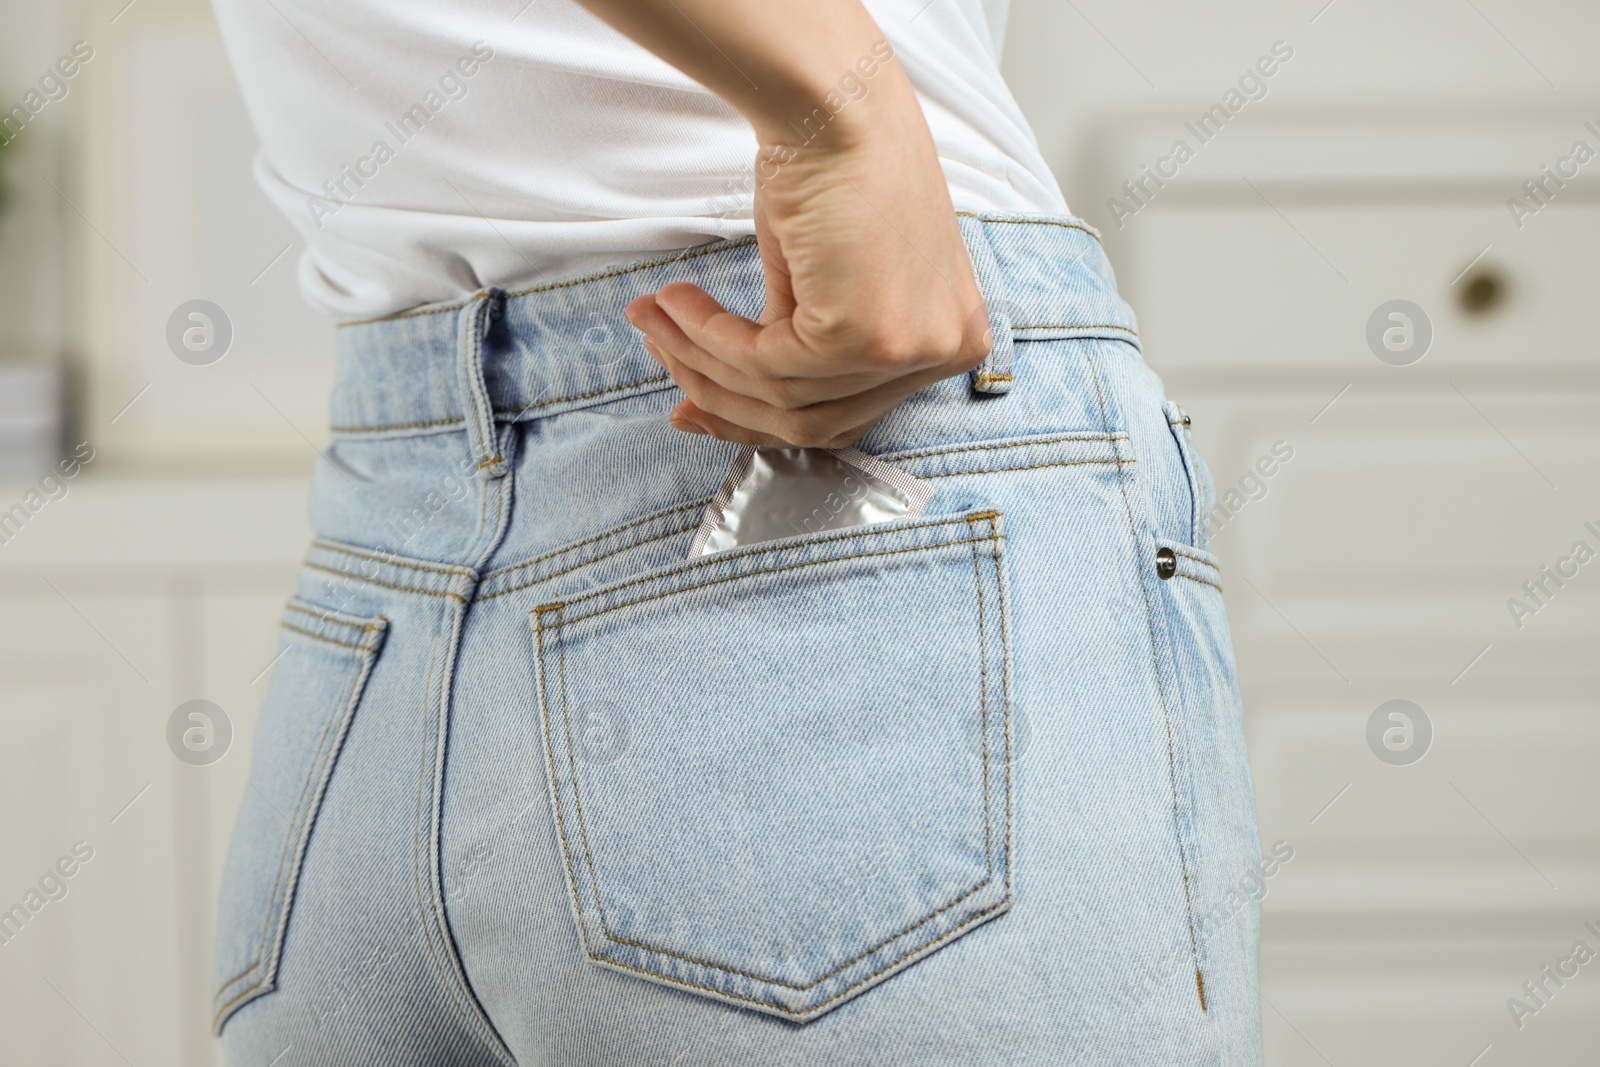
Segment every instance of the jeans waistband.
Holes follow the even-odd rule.
[[[671,256],[511,292],[484,289],[467,298],[375,319],[341,323],[331,412],[334,435],[402,435],[467,428],[482,466],[496,475],[492,423],[525,421],[673,387],[670,379],[644,351],[622,308],[632,299],[679,280],[698,284],[734,313],[759,317],[766,293],[759,254],[754,237],[697,246]],[[1131,310],[1117,293],[1112,269],[1091,226],[1071,217],[961,214],[959,221],[996,337],[993,351],[970,376],[975,392],[1008,392],[1016,341],[1085,337],[1119,339],[1137,347],[1137,325]]]

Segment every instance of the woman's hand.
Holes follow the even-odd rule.
[[[754,219],[766,279],[767,305],[759,323],[729,313],[699,287],[679,282],[628,304],[628,318],[644,335],[645,347],[689,397],[670,414],[673,427],[754,444],[838,447],[852,443],[900,401],[927,384],[971,370],[990,348],[987,317],[920,103],[878,28],[856,0],[583,0],[595,13],[722,95],[750,120],[762,147],[757,156]]]

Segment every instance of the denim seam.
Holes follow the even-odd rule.
[[[840,972],[850,967],[961,903],[990,884],[993,878],[993,865],[991,857],[986,856],[986,876],[958,897],[910,925],[809,983],[795,984],[712,963],[651,945],[614,936],[605,927],[602,909],[602,931],[610,941],[635,947],[684,961],[702,967],[801,992],[814,988]],[[651,971],[646,972],[671,981],[679,981],[676,977]],[[597,906],[600,902],[597,885],[595,894]],[[608,957],[601,956],[594,958],[615,962]],[[881,973],[882,968],[872,974]]]
[[[757,240],[754,235],[730,241],[716,241],[712,247],[678,253],[672,256],[629,265],[604,272],[587,275],[561,282],[518,290],[505,294],[510,298],[574,287],[578,285],[619,276],[655,267],[747,246]],[[339,323],[336,327],[340,329],[353,326],[447,313],[460,310],[470,301],[465,301],[435,308],[421,309]]]
[[[957,211],[958,216],[972,217],[985,224],[1032,225],[1047,225],[1076,230],[1086,233],[1098,243],[1100,243],[1100,236],[1097,231],[1085,225],[1056,220],[1044,219],[992,217],[977,213]]]
[[[620,385],[582,394],[571,395],[538,402],[517,408],[494,412],[498,415],[514,416],[538,408],[576,400],[588,399],[649,384],[671,382],[670,375],[662,375],[641,379]]]
[[[236,1006],[271,989],[275,958],[280,955],[297,882],[317,810],[325,793],[337,755],[377,656],[376,648],[364,647],[356,650],[357,670],[335,702],[301,787],[301,795],[296,804],[296,814],[303,826],[290,825],[269,899],[269,905],[283,887],[285,899],[274,908],[270,906],[264,921],[257,961],[242,974],[219,988],[213,998],[213,1004],[235,982],[257,969],[263,971],[256,981],[215,1009],[212,1029],[219,1030]],[[269,954],[268,945],[274,918],[278,918],[277,931]],[[320,768],[321,774],[317,788],[311,789],[312,777]],[[340,731],[330,740],[329,734],[337,723]],[[387,620],[380,616],[381,625],[387,627]]]
[[[488,584],[492,579],[536,564],[678,512],[704,508],[707,498],[660,511],[520,563],[500,568],[484,575],[480,584]],[[1126,439],[1126,434],[1070,435],[985,445],[968,446],[891,455],[893,463],[967,452],[997,450],[1085,441],[1112,442]],[[566,568],[518,585],[479,595],[476,599],[480,601],[494,598],[534,586],[644,544],[691,530],[694,526],[684,526],[634,541]],[[926,479],[973,474],[982,474],[1060,466],[1116,463],[1117,459],[1088,459],[973,470],[965,470],[918,475]]]
[[[636,527],[683,511],[700,508],[706,505],[710,498],[702,498],[695,501],[661,510],[595,535],[521,562],[487,572],[482,579],[485,584],[492,579],[522,568],[528,567]]]
[[[1172,545],[1175,554],[1194,561],[1210,568],[1220,570],[1220,568],[1210,560],[1196,554],[1200,550],[1185,550],[1185,547],[1180,545]]]
[[[560,693],[563,716],[563,732],[567,750],[573,800],[575,805],[582,844],[596,906],[600,916],[601,932],[609,939],[600,892],[598,876],[594,868],[592,849],[587,839],[586,819],[583,812],[570,722],[565,663],[565,640],[560,640],[558,635],[557,648],[559,660]]]
[[[1004,467],[942,472],[925,474],[918,476],[927,479],[977,474],[981,474],[1083,465],[1116,465],[1119,461],[1104,459],[1061,461],[1037,464],[1008,466]]]
[[[600,918],[602,931],[608,940],[678,959],[703,967],[798,991],[810,989],[939,916],[989,885],[993,878],[993,862],[989,810],[990,783],[987,768],[987,743],[988,735],[986,646],[987,634],[984,628],[982,604],[982,581],[977,562],[977,544],[985,540],[996,546],[1002,537],[994,528],[995,512],[987,512],[965,518],[972,536],[963,541],[945,542],[875,553],[861,553],[749,572],[731,577],[748,577],[827,562],[834,562],[866,555],[880,555],[910,551],[926,551],[961,543],[971,543],[973,547],[975,583],[978,606],[980,665],[980,730],[984,748],[982,777],[984,802],[986,875],[982,880],[950,902],[809,983],[798,985],[715,964],[651,945],[614,936],[607,930],[598,876],[593,867],[592,850],[587,842],[586,825],[576,771],[576,759],[572,750],[565,667],[564,642],[560,641],[559,630],[568,623],[564,616],[565,604],[547,605],[537,610],[535,624],[542,662],[543,650],[544,614],[554,614],[558,620],[550,629],[558,635],[559,664],[563,718],[573,796],[596,906]],[[614,609],[658,599],[672,593],[663,593],[591,613],[570,621],[581,621]],[[975,523],[987,519],[990,533],[982,538],[976,534]],[[689,586],[672,592],[683,592],[732,579],[728,578]],[[902,956],[862,979],[868,980],[907,957]],[[650,971],[641,971],[675,983],[680,979]],[[612,963],[616,961],[590,954],[585,937],[585,951],[589,956]],[[1010,781],[1007,764],[1008,826]],[[1006,895],[1000,903],[1009,902],[1009,870]],[[548,708],[546,704],[545,715],[548,744]],[[570,878],[572,864],[568,855],[567,864]],[[561,836],[565,850],[566,842],[564,832]],[[579,921],[582,927],[581,903]],[[765,1000],[751,1002],[767,1004]],[[996,553],[996,564],[998,576],[998,558]]]
[[[367,644],[354,644],[333,640],[292,625],[286,622],[280,622],[281,626],[308,637],[331,644],[360,651],[370,651],[371,646]],[[259,966],[262,962],[259,958],[234,975],[217,984],[215,997]],[[279,873],[275,877],[273,889],[274,896],[282,874],[282,856],[280,855]],[[360,628],[363,632],[381,629],[376,624],[369,624]],[[323,737],[319,739],[317,749],[320,749],[326,737],[327,727],[325,727]],[[291,604],[287,608],[306,614],[310,613]],[[303,781],[301,789],[302,794],[306,785]],[[261,940],[265,941],[265,933]]]
[[[1127,439],[1127,434],[1069,433],[1069,434],[1023,439],[1021,440],[896,453],[886,453],[878,458],[886,456],[893,462],[975,451],[987,451],[1075,442],[1108,442]],[[1108,459],[1093,462],[1114,462]]]
[[[549,687],[548,672],[544,669],[545,655],[542,620],[537,620],[535,627],[536,645],[540,670],[540,697],[550,788],[554,804],[557,828],[577,923],[585,957],[596,958],[589,947],[589,941],[581,903],[578,899],[579,888],[571,860],[571,849],[566,837],[559,775],[555,766],[555,751],[550,732],[550,720],[547,691]]]
[[[1137,337],[1139,331],[1129,326],[1120,324],[1098,323],[1089,324],[1079,323],[1052,323],[1048,324],[1037,324],[1013,325],[1014,330],[1076,329],[1109,329],[1127,333]]]
[[[959,935],[962,931],[988,916],[1007,907],[1011,900],[1007,897],[988,908],[969,917],[939,936],[903,954],[876,971],[862,978],[808,1009],[796,1010],[770,1002],[729,992],[685,979],[670,977],[629,964],[603,957],[590,957],[608,966],[632,971],[676,985],[699,989],[726,998],[758,1005],[797,1017],[811,1015],[844,996],[859,986],[880,976],[911,956],[931,951],[942,943]]]
[[[672,589],[594,610],[585,615],[558,623],[559,626],[592,618],[612,611],[710,586],[764,574],[774,573],[851,559],[894,555],[970,543],[971,538],[893,549],[855,553],[816,560],[808,560],[776,567],[757,569]],[[580,599],[587,599],[595,595],[603,595],[607,591],[597,594],[589,594],[561,603],[542,605],[534,610],[541,613],[553,610],[561,610]],[[995,534],[993,540],[1002,540],[1004,535]],[[671,573],[655,577],[664,578],[670,577]],[[637,582],[624,583],[630,585]]]
[[[340,647],[358,650],[366,650],[369,646],[363,644],[339,641],[313,632],[294,625],[286,621],[281,621],[280,626],[284,628],[303,635],[309,638]]]
[[[466,604],[466,597],[452,591],[439,591],[391,583],[367,576],[339,570],[306,560],[302,565],[310,568],[399,591],[453,599]]]
[[[437,707],[437,712],[424,720],[424,732],[432,736],[431,746],[422,746],[422,763],[419,772],[413,855],[413,884],[418,904],[418,923],[425,946],[449,993],[463,993],[469,1003],[465,1007],[455,995],[446,998],[460,1019],[488,1045],[490,1053],[508,1067],[515,1067],[515,1058],[489,1020],[457,960],[441,892],[432,900],[425,887],[423,867],[427,867],[426,886],[431,886],[438,869],[433,846],[437,840],[443,763],[446,756],[447,711],[452,689],[450,677],[459,648],[460,634],[465,615],[465,607],[451,616],[449,644],[441,661],[437,642],[427,668],[425,693],[436,683],[439,693],[437,706],[431,696],[425,696],[424,707]],[[429,918],[439,921],[444,948],[436,944]],[[424,804],[431,794],[433,801],[424,818]],[[429,752],[433,753],[432,774],[429,770]]]
[[[1174,577],[1182,578],[1212,587],[1220,592],[1224,590],[1220,584],[1199,576],[1186,573],[1182,571],[1174,573]]]
[[[266,963],[266,946],[274,912],[270,906],[263,920],[254,962],[236,975],[219,985],[213,999],[213,1003],[232,985]],[[305,773],[294,808],[298,814],[305,802],[307,789],[337,715],[330,715],[313,751],[313,758]],[[268,902],[276,898],[283,880],[294,837],[294,822],[286,828],[284,843],[280,849],[280,858]],[[218,1010],[219,1015],[244,995],[261,987],[264,983],[259,982],[237,994]],[[333,704],[335,708],[350,698],[342,688]]]
[[[473,578],[473,573],[469,568],[447,569],[419,564],[394,554],[386,554],[381,551],[367,551],[338,543],[318,539],[312,542],[313,547],[329,553],[358,560],[372,562],[401,569],[448,576]],[[406,586],[394,585],[397,590],[447,595],[446,591],[432,590],[425,586]],[[363,580],[373,580],[362,574],[335,570],[335,573]],[[326,564],[312,563],[307,564],[324,570],[334,570]]]
[[[559,570],[551,572],[531,581],[477,596],[479,602],[536,586],[556,577],[564,575],[630,550],[637,547],[694,530],[699,526],[697,522],[691,525],[674,527],[663,532],[639,539]]]
[[[1196,920],[1193,888],[1190,881],[1188,852],[1180,822],[1175,743],[1171,708],[1157,650],[1154,608],[1146,579],[1136,522],[1123,473],[1123,466],[1120,462],[1117,466],[1119,489],[1124,503],[1136,571],[1135,576],[1145,603],[1153,671],[1167,738],[1169,782],[1172,804],[1173,827],[1179,856],[1180,873],[1184,892],[1192,955],[1202,1011],[1206,1012]],[[1099,370],[1090,351],[1084,354],[1096,392],[1104,430],[1110,432],[1109,418]]]
[[[553,398],[516,408],[496,409],[492,414],[497,418],[505,417],[508,421],[516,416],[538,408],[579,400],[583,400],[618,392],[644,385],[671,382],[670,376],[662,375],[641,379],[620,385],[585,393]],[[420,429],[444,426],[467,422],[465,416],[456,416],[450,418],[403,424],[389,424],[371,427],[353,426],[331,426],[329,432],[347,434],[376,433],[408,429]]]
[[[1011,852],[1013,830],[1012,819],[1013,800],[1011,726],[1011,699],[1009,689],[1010,663],[1010,639],[1007,624],[1007,612],[1004,593],[1004,581],[1001,568],[997,541],[992,546],[990,555],[995,574],[996,592],[999,603],[999,626],[1001,642],[1001,657],[1002,717],[1005,741],[1005,780],[1006,834],[1004,844],[1004,864],[1005,890],[1001,903],[1009,903],[1011,899],[1013,858]],[[991,533],[995,533],[991,517],[990,522]]]
[[[413,880],[421,932],[451,1006],[468,1031],[475,1033],[491,1056],[510,1067],[517,1061],[474,989],[451,928],[443,888],[442,858],[443,796],[455,673],[470,605],[466,597],[457,597],[461,607],[447,614],[444,641],[435,640],[427,674],[438,691],[425,690],[425,707],[434,709],[424,717],[422,726],[432,748],[424,744],[419,779],[413,855]],[[508,460],[503,476],[489,479],[481,490],[479,530],[469,552],[473,578],[503,540],[509,525],[516,480],[514,469],[520,439],[515,427],[500,428],[490,415],[484,449]],[[483,380],[481,363],[471,382],[481,390]],[[490,501],[496,513],[491,524]]]
[[[978,554],[978,539],[974,520],[969,519],[977,607],[980,678],[980,700],[981,778],[983,786],[986,874],[983,884],[987,884],[993,877],[993,864],[989,794],[990,789],[988,765],[988,711],[987,632],[985,628],[982,583]],[[994,532],[992,520],[989,520],[991,537]]]
[[[393,430],[412,429],[420,429],[434,427],[441,427],[465,422],[465,415],[446,418],[371,427],[330,426],[330,433],[373,433]]]
[[[292,601],[285,606],[285,612],[293,612],[332,626],[344,628],[359,634],[368,634],[381,628],[373,623],[358,624],[334,617],[330,612],[335,609],[328,609],[324,611],[314,611]]]
[[[1206,518],[1201,511],[1203,504],[1200,478],[1195,461],[1197,457],[1192,452],[1192,443],[1184,423],[1185,415],[1179,406],[1168,401],[1169,412],[1177,412],[1179,419],[1167,418],[1168,429],[1183,468],[1189,503],[1189,514],[1187,542],[1197,548],[1204,544],[1203,527]]]
[[[768,542],[751,546],[746,550],[730,550],[713,554],[675,570],[651,575],[645,575],[611,587],[565,599],[560,605],[545,605],[535,610],[544,610],[549,607],[570,605],[599,596],[607,595],[623,588],[645,582],[666,579],[689,570],[711,565],[730,558],[745,558],[753,555],[769,553],[774,550]],[[788,547],[792,548],[809,547],[838,541],[869,537],[880,537],[889,534],[944,525],[954,525],[972,518],[992,517],[999,513],[991,511],[967,517],[944,518],[928,522],[882,529],[865,528],[856,532],[812,539]],[[863,555],[875,555],[884,553],[866,553]],[[680,591],[699,587],[689,586]],[[833,558],[854,558],[846,556]],[[728,580],[718,578],[718,582]],[[966,542],[958,541],[951,544]]]

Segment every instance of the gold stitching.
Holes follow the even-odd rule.
[[[570,722],[567,710],[568,701],[565,678],[564,642],[559,645],[562,701],[565,737],[567,745],[569,774],[591,881],[593,893],[603,932],[609,940],[681,960],[709,969],[738,975],[769,984],[800,991],[812,988],[928,922],[959,904],[988,885],[992,879],[993,871],[989,824],[989,786],[987,768],[987,726],[986,636],[983,624],[981,578],[978,572],[976,544],[983,540],[996,545],[1001,537],[994,527],[995,511],[966,516],[966,520],[973,535],[964,541],[938,543],[876,553],[860,553],[757,571],[730,577],[744,577],[781,570],[795,569],[819,563],[854,558],[864,555],[882,555],[905,551],[925,551],[960,543],[972,543],[977,594],[979,599],[980,695],[980,734],[984,749],[983,792],[984,797],[986,877],[954,900],[840,965],[833,970],[804,985],[797,985],[704,961],[654,946],[612,935],[606,925],[598,878],[593,865],[592,850],[587,841],[586,822],[582,810],[575,756],[572,749]],[[887,970],[908,956],[937,943],[974,920],[1009,902],[1009,869],[1007,875],[1006,895],[999,904],[968,919],[943,935],[903,955],[822,1003],[827,1003],[858,985]],[[559,619],[551,629],[558,634],[557,641],[561,641],[559,631],[567,622],[564,617],[564,603],[541,606],[535,621],[536,639],[541,666],[545,655],[542,640],[545,613],[555,613]],[[584,937],[585,952],[592,958],[662,978],[668,978],[658,972],[635,968],[603,956],[596,956],[590,952]],[[616,608],[647,602],[671,594],[663,593],[611,607],[571,621],[577,622]],[[549,742],[548,725],[549,715],[544,675],[541,671],[541,694],[548,746]],[[980,538],[973,527],[978,520],[987,520],[990,534]],[[565,860],[573,891],[577,896],[578,888],[572,873],[570,853]],[[719,579],[678,590],[683,592],[732,579]],[[1009,837],[1009,765],[1007,771],[1008,841]],[[560,834],[564,852],[569,851],[563,829]],[[581,903],[579,909],[580,934],[583,926]],[[709,987],[699,986],[713,992],[723,992]],[[560,821],[558,787],[558,831]],[[752,1003],[768,1003],[751,999]],[[996,566],[998,570],[998,557],[996,553]]]
[[[743,572],[691,585],[678,587],[659,593],[598,609],[569,621],[574,622],[583,621],[611,611],[739,579],[850,559],[874,557],[920,551],[969,543],[970,539],[953,540],[903,548],[850,554]],[[624,586],[619,586],[598,594],[591,594],[566,602],[540,606],[537,611],[560,610],[579,599],[587,599],[592,595],[601,595]],[[659,579],[682,573],[678,571],[655,576]],[[566,625],[569,620],[563,620],[557,626]]]
[[[1018,441],[983,444],[898,453],[886,453],[877,457],[895,462],[935,456],[976,451],[985,451],[1083,441],[1100,441],[1105,442],[1128,439],[1126,434],[1092,434],[1085,431],[1055,436],[1031,438]]]
[[[1059,461],[1055,462],[994,468],[942,472],[925,474],[918,476],[926,479],[964,475],[981,474],[1081,465],[1106,465],[1119,464],[1117,460],[1096,459],[1090,460]],[[1134,461],[1124,461],[1130,463]]]
[[[1130,327],[1118,324],[1074,324],[1057,323],[1053,324],[1012,325],[1013,330],[1077,329],[1106,329],[1117,330],[1138,337],[1138,331]]]
[[[975,914],[926,944],[910,950],[886,964],[880,969],[866,976],[809,1009],[795,1010],[766,1001],[731,993],[706,985],[664,975],[605,957],[590,957],[608,965],[661,979],[667,984],[699,989],[725,997],[771,1008],[788,1015],[798,1017],[820,1011],[823,1007],[844,996],[857,987],[883,974],[911,956],[931,949],[959,934],[963,929],[1008,906],[1012,901],[1008,895],[993,906]]]
[[[398,567],[428,572],[458,576],[473,577],[473,572],[469,568],[415,561],[393,554],[385,554],[383,549],[368,549],[319,538],[313,541],[311,545],[325,550]]]
[[[549,580],[596,563],[637,547],[690,531],[696,529],[696,525],[675,527],[659,534],[637,540],[607,552],[573,564],[563,569],[546,574],[534,580],[521,584],[478,596],[477,601],[482,601],[542,584]]]
[[[1141,564],[1138,532],[1120,462],[1117,467],[1119,489],[1123,498],[1138,577],[1138,583],[1147,611],[1147,623],[1155,682],[1161,704],[1168,745],[1169,786],[1171,790],[1175,838],[1180,860],[1180,871],[1185,894],[1192,953],[1197,972],[1201,971],[1193,892],[1190,882],[1188,851],[1184,841],[1180,818],[1175,743],[1171,710],[1158,656],[1153,607],[1149,588]],[[1104,429],[1110,429],[1099,372],[1090,353],[1086,351],[1084,356],[1095,386]]]
[[[580,889],[572,868],[570,847],[565,835],[559,773],[556,769],[553,743],[549,733],[548,682],[543,641],[544,626],[542,614],[535,621],[535,634],[539,666],[540,695],[547,759],[550,773],[554,779],[552,793],[555,803],[556,821],[571,893],[575,901],[580,901],[576,911],[580,935],[580,940],[586,956],[594,958],[589,946],[580,898]]]
[[[970,212],[959,212],[955,213],[960,216],[973,218],[982,223],[1021,225],[1045,225],[1078,230],[1089,235],[1099,244],[1100,240],[1099,234],[1094,230],[1084,225],[1063,221],[1044,219],[1022,219],[989,217]]]
[[[268,984],[266,972],[269,961],[267,947],[274,917],[281,914],[282,906],[273,907],[271,903],[278,895],[281,886],[287,893],[286,873],[292,882],[298,875],[290,873],[289,858],[301,851],[295,846],[299,826],[311,813],[308,791],[312,775],[324,761],[323,754],[335,722],[346,718],[367,673],[374,654],[373,649],[357,646],[348,646],[357,648],[357,671],[333,703],[336,710],[326,721],[305,774],[295,806],[296,819],[291,821],[286,830],[278,867],[269,897],[269,905],[264,918],[257,948],[258,959],[243,972],[220,987],[214,995],[213,1002],[234,982],[259,968],[264,972],[255,983],[242,990],[215,1011],[212,1022],[214,1028],[222,1025],[231,1009],[245,998],[265,989]]]
[[[414,429],[462,423],[466,421],[465,416],[422,421],[409,423],[385,425],[376,427],[360,427],[330,426],[330,433],[367,433],[406,429]]]
[[[373,650],[365,644],[351,644],[324,637],[280,620],[281,626],[309,637],[342,647],[349,648],[365,653],[369,653]],[[233,976],[218,984],[216,996],[236,982],[264,964],[264,957],[258,959]],[[280,866],[275,878],[271,896],[275,896],[278,885],[281,881],[284,856],[280,854]],[[325,742],[328,730],[331,726],[331,722],[324,727],[324,732],[313,752],[313,768],[315,764],[315,756]],[[286,608],[308,614],[306,610],[292,603]],[[360,628],[364,631],[371,631],[380,627],[370,623]],[[270,926],[270,912],[268,921],[265,925],[261,937],[263,948],[266,938],[265,926]],[[310,776],[310,770],[307,771],[307,781],[302,783],[301,792],[303,801],[305,788]],[[288,836],[286,832],[285,849],[287,849]],[[288,830],[293,830],[292,822]]]
[[[514,416],[533,409],[571,401],[587,399],[644,385],[671,381],[669,374],[643,379],[587,393],[554,398],[517,408],[494,410],[494,416]],[[375,433],[395,430],[420,428],[465,422],[465,416],[447,419],[405,424],[394,424],[371,427],[332,427],[329,432],[350,434],[359,433]]]
[[[370,645],[344,642],[329,638],[294,625],[286,621],[281,621],[280,625],[284,628],[303,635],[307,637],[341,647],[359,650],[368,650]]]
[[[1000,565],[998,541],[991,544],[991,557],[995,574],[997,596],[999,601],[999,621],[1001,640],[1002,667],[1001,675],[1003,710],[1003,725],[1006,747],[1005,777],[1006,822],[1005,853],[1005,898],[1010,898],[1012,875],[1010,849],[1013,834],[1012,819],[1013,802],[1011,728],[1011,701],[1009,690],[1010,647],[1004,592],[1004,582]]]
[[[588,393],[556,398],[527,405],[520,408],[496,411],[495,415],[514,415],[537,408],[576,400],[587,399],[608,393],[621,391],[641,385],[671,381],[670,375],[661,375],[638,380],[621,385],[607,388]]]
[[[711,498],[702,498],[690,503],[676,506],[658,511],[641,518],[521,562],[497,569],[484,575],[481,581],[486,584],[496,577],[536,564],[658,519],[664,518],[683,511],[700,508],[707,504]]]
[[[527,288],[507,293],[506,299],[572,287],[590,282],[601,280],[747,246],[757,240],[754,235],[730,241],[716,241],[706,242],[712,247],[694,248],[671,256],[618,268],[604,272],[582,276],[571,280]],[[439,314],[462,309],[480,294],[476,294],[467,301],[437,308],[407,311],[389,315],[338,323],[337,328],[369,324],[406,318]]]
[[[774,551],[771,547],[765,544],[759,544],[742,551],[735,549],[715,554],[671,571],[641,577],[601,590],[572,597],[560,602],[541,606],[535,610],[543,611],[555,607],[567,606],[644,582],[665,579],[688,571],[720,562],[727,558],[745,558]],[[817,545],[844,540],[867,537],[878,537],[901,532],[944,525],[952,525],[975,518],[996,517],[998,512],[989,511],[966,517],[945,518],[924,523],[881,529],[868,528],[854,532],[812,539],[788,548],[807,548]],[[966,543],[958,540],[949,544]],[[768,573],[762,571],[750,573]],[[699,587],[691,586],[684,589]]]
[[[290,600],[285,606],[285,611],[293,611],[326,623],[366,633],[379,628],[376,624],[369,622],[362,624],[334,617],[341,612],[328,607],[314,612],[310,607],[320,607],[319,605],[301,606],[304,601]]]
[[[466,599],[459,594],[451,591],[440,592],[423,588],[404,586],[382,581],[378,579],[339,570],[305,560],[302,565],[313,569],[396,590],[453,599],[466,604]]]
[[[985,628],[982,589],[982,578],[979,567],[975,521],[969,519],[969,528],[972,534],[972,553],[978,613],[978,629],[980,661],[980,715],[981,775],[984,804],[986,879],[992,878],[992,844],[990,824],[989,794],[990,790],[987,753],[988,743],[988,723],[987,632]],[[995,532],[990,519],[990,536]]]

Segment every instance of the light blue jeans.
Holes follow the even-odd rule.
[[[938,487],[924,516],[686,558],[694,529],[737,449],[666,425],[678,394],[621,316],[626,301],[677,279],[697,282],[735,311],[756,316],[765,290],[753,241],[723,242],[589,277],[343,326],[331,445],[317,469],[311,508],[317,536],[290,604],[221,895],[215,1011],[231,1060],[240,1067],[418,1064],[614,1067],[1258,1064],[1257,909],[1262,867],[1219,573],[1207,545],[1210,487],[1181,415],[1141,360],[1135,326],[1093,233],[1072,218],[960,218],[998,341],[981,368],[919,391],[870,432],[860,446]]]

